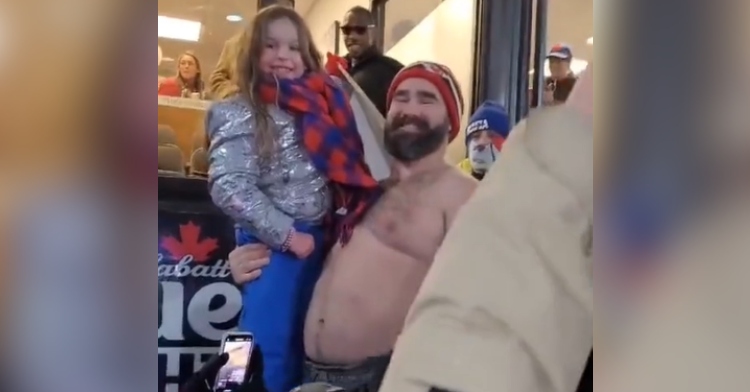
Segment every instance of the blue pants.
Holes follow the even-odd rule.
[[[302,382],[305,357],[303,335],[304,322],[308,306],[316,283],[322,270],[323,259],[325,255],[323,251],[324,241],[322,227],[299,224],[294,227],[300,232],[311,234],[315,239],[316,249],[307,260],[301,260],[289,252],[272,251],[269,265],[263,269],[263,274],[259,279],[243,286],[243,309],[239,324],[240,330],[254,334],[256,343],[261,347],[264,360],[264,377],[268,392],[288,392]],[[259,242],[246,231],[238,228],[236,232],[238,246]]]

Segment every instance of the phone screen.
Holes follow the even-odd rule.
[[[222,346],[222,353],[227,353],[229,356],[227,363],[219,370],[214,390],[217,392],[230,392],[246,381],[249,364],[254,342],[252,334],[244,333],[229,333],[224,338]]]

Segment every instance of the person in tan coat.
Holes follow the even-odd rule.
[[[231,97],[239,92],[237,77],[238,62],[244,45],[249,45],[249,32],[243,29],[225,42],[224,46],[216,66],[209,78],[208,89],[213,100],[223,100]],[[287,7],[294,7],[293,1],[281,1],[277,4]]]
[[[247,41],[246,36],[247,33],[243,30],[225,42],[225,44],[217,64],[209,78],[208,87],[211,97],[216,100],[222,100],[230,97],[236,94],[239,90],[237,83],[237,61],[242,48],[242,44]]]
[[[591,91],[572,104],[548,108],[535,112],[512,131],[497,165],[487,175],[471,199],[461,210],[443,243],[409,313],[380,392],[574,392],[577,387],[593,345],[593,275],[592,262],[593,226],[593,118],[575,104],[584,102]],[[582,85],[592,86],[593,70]]]

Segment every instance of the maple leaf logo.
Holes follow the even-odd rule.
[[[204,263],[210,259],[211,254],[219,248],[218,241],[214,238],[207,238],[201,239],[201,228],[191,221],[184,225],[179,225],[180,239],[170,236],[164,237],[162,243],[162,248],[168,252],[174,260],[180,260],[187,256],[192,256],[194,262],[200,263]]]

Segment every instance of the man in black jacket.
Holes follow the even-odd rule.
[[[382,54],[374,43],[375,23],[374,17],[368,9],[358,6],[349,10],[345,15],[341,28],[348,54],[345,58],[348,71],[354,80],[385,117],[386,111],[387,91],[394,77],[404,66],[396,60]]]

